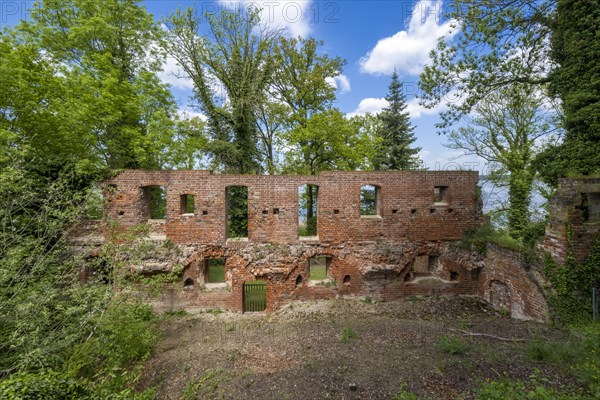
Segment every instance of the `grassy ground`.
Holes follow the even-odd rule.
[[[147,363],[141,388],[156,386],[159,399],[444,399],[493,399],[516,398],[551,399],[558,398],[554,389],[577,391],[583,385],[564,358],[553,359],[553,350],[573,340],[568,334],[543,324],[516,321],[494,312],[476,300],[461,298],[422,299],[411,298],[400,302],[366,304],[357,300],[340,300],[295,303],[273,314],[207,313],[168,320],[163,326],[165,338],[160,344],[154,357]],[[541,394],[544,389],[549,397],[515,397],[514,392],[526,396],[530,387]]]

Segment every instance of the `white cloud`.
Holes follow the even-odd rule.
[[[429,52],[435,48],[437,39],[443,36],[450,40],[459,30],[456,21],[452,20],[439,24],[442,11],[442,1],[421,1],[416,3],[409,21],[407,30],[400,31],[392,36],[380,39],[373,49],[366,54],[360,61],[361,72],[372,74],[391,74],[395,67],[400,75],[418,75],[429,59]]]
[[[349,80],[345,75],[342,74],[335,77],[329,77],[325,78],[325,81],[335,89],[340,91],[340,93],[346,93],[351,91],[351,88]]]
[[[159,79],[164,83],[168,84],[172,87],[176,89],[187,90],[191,90],[194,88],[193,81],[184,72],[173,57],[168,56],[164,65],[163,66],[163,71],[159,72],[158,75]]]
[[[227,0],[220,0],[220,3],[231,9],[239,9],[241,5],[245,11],[249,7],[261,8],[261,20],[274,28],[287,30],[291,36],[300,36],[307,37],[311,30],[310,21],[314,12],[310,9],[313,0],[280,0],[276,1],[268,0],[239,0],[235,1]]]
[[[428,109],[420,105],[418,98],[413,98],[406,102],[406,110],[409,112],[411,119],[417,119],[423,116],[430,115],[434,115],[440,112],[447,110],[447,105],[443,102],[431,109]],[[389,104],[385,98],[366,98],[361,101],[356,109],[352,112],[348,114],[348,116],[363,115],[367,113],[378,114],[381,110],[389,105]]]
[[[361,100],[356,110],[352,112],[347,114],[348,118],[356,115],[363,115],[367,113],[377,114],[384,108],[389,104],[385,98],[366,98]]]
[[[177,114],[178,114],[180,118],[188,120],[191,119],[195,118],[199,118],[203,121],[206,122],[208,119],[206,115],[202,113],[191,110],[187,108],[181,108],[177,110]]]

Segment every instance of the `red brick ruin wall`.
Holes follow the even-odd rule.
[[[563,263],[569,250],[568,235],[570,229],[572,233],[573,245],[572,251],[578,263],[584,262],[600,230],[600,178],[569,178],[559,180],[558,192],[549,203],[549,216],[543,245],[543,249],[549,253],[557,263]]]
[[[469,171],[324,172],[317,176],[277,176],[219,175],[204,171],[151,171],[129,170],[104,183],[105,209],[103,222],[91,224],[84,236],[109,226],[125,228],[148,223],[152,231],[148,239],[160,244],[167,240],[175,243],[180,255],[160,264],[153,260],[132,268],[143,273],[170,272],[175,265],[184,265],[181,282],[150,300],[158,310],[194,310],[216,308],[243,311],[244,282],[259,280],[266,281],[266,310],[275,310],[294,300],[314,300],[341,297],[369,297],[374,301],[388,301],[412,295],[468,295],[484,298],[499,308],[506,308],[517,318],[547,320],[547,312],[540,289],[531,280],[526,263],[494,250],[487,257],[461,249],[452,243],[462,238],[464,231],[483,224],[482,205],[478,193],[478,173]],[[248,238],[243,240],[226,240],[226,189],[230,186],[246,186],[248,190]],[[299,238],[298,233],[299,187],[307,184],[318,186],[317,237]],[[165,220],[150,220],[148,186],[166,187],[167,216]],[[378,187],[377,216],[360,216],[360,190],[365,184]],[[207,259],[225,258],[225,282],[220,284],[207,283]],[[309,264],[316,256],[327,259],[327,279],[314,282],[309,277]],[[194,194],[194,214],[182,214],[181,195]],[[436,202],[434,187],[444,187],[443,201]]]
[[[471,172],[324,172],[317,176],[280,176],[216,175],[206,171],[150,171],[130,170],[107,182],[108,185],[116,185],[116,191],[107,194],[106,218],[117,221],[124,227],[147,222],[149,218],[148,202],[144,195],[143,186],[161,186],[167,189],[167,218],[156,227],[175,243],[196,244],[226,244],[226,188],[232,186],[246,186],[248,190],[248,240],[254,242],[289,243],[298,241],[298,188],[304,184],[318,185],[318,238],[321,243],[369,240],[457,240],[465,230],[481,223],[481,213],[477,191],[478,173]],[[379,186],[379,217],[360,216],[360,190],[363,185]],[[195,198],[195,213],[191,215],[181,213],[181,197],[185,194],[193,194]],[[445,203],[434,203],[434,186],[446,186]]]

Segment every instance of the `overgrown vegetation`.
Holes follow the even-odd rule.
[[[596,287],[600,281],[600,234],[596,239],[585,262],[581,264],[577,263],[573,250],[574,242],[573,228],[569,226],[566,233],[567,237],[568,249],[565,261],[562,265],[554,262],[550,255],[546,255],[544,272],[552,284],[549,300],[555,315],[562,323],[573,324],[582,324],[590,321],[592,312],[591,303],[592,288]]]
[[[156,319],[149,307],[121,294],[116,294],[113,288],[118,278],[115,259],[106,258],[88,265],[98,272],[88,285],[78,281],[76,272],[88,262],[71,254],[67,245],[67,237],[72,227],[87,214],[86,206],[88,197],[93,195],[88,182],[107,175],[100,171],[84,173],[74,168],[47,169],[47,175],[17,165],[2,170],[0,174],[0,272],[0,354],[0,377],[5,379],[0,383],[0,397],[10,399],[114,398],[118,399],[143,398],[150,396],[152,392],[136,395],[131,390],[139,374],[138,363],[148,357],[158,337]]]

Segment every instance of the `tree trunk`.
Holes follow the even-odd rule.
[[[521,240],[523,236],[524,230],[529,222],[529,214],[530,196],[533,183],[533,176],[527,171],[519,171],[515,172],[511,172],[509,179],[509,202],[510,208],[508,214],[508,219],[509,235],[515,239]]]

